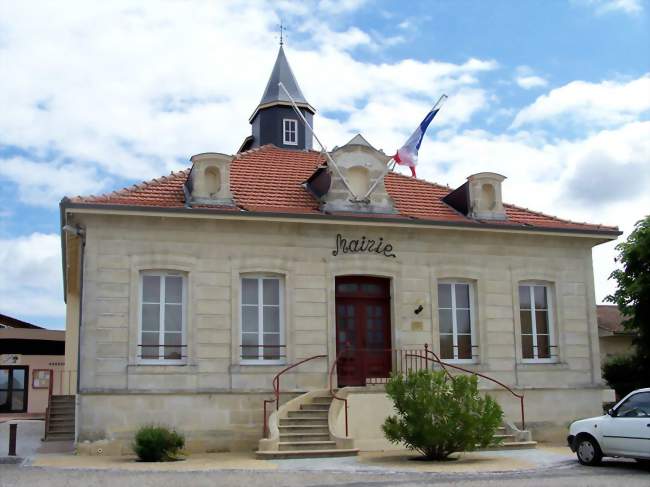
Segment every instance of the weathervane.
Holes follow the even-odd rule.
[[[282,19],[279,25],[280,39],[280,46],[283,46],[283,32],[286,31],[286,27],[283,24]]]

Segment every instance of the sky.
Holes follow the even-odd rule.
[[[628,236],[636,221],[650,213],[650,3],[644,0],[465,0],[385,1],[381,0],[223,1],[0,1],[0,312],[50,328],[64,328],[65,311],[62,288],[58,204],[63,196],[99,194],[188,167],[190,155],[209,151],[234,153],[250,131],[249,118],[260,99],[278,51],[278,23],[286,25],[285,52],[305,96],[316,109],[315,131],[329,148],[343,144],[359,131],[375,146],[391,153],[405,141],[443,92],[450,97],[430,127],[420,151],[418,176],[456,188],[471,174],[490,170],[507,176],[502,191],[507,202],[573,220],[616,225]],[[615,267],[615,242],[597,246],[593,252],[597,302],[615,289],[608,276]]]

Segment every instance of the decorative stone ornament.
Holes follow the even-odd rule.
[[[350,191],[346,186],[337,172],[328,167],[331,178],[331,183],[328,191],[322,198],[322,210],[328,212],[345,212],[384,213],[391,214],[396,212],[392,199],[387,193],[384,183],[386,164],[390,161],[390,157],[370,145],[359,133],[344,146],[336,148],[330,153],[348,182]],[[368,193],[377,178],[381,178],[370,193]]]
[[[234,157],[229,155],[218,153],[204,153],[191,156],[192,167],[190,175],[186,186],[189,194],[189,205],[201,204],[220,205],[227,205],[229,206],[234,205],[230,188],[230,166]]]
[[[472,175],[468,177],[469,189],[469,216],[477,219],[492,220],[503,220],[507,219],[502,200],[501,182],[507,178],[497,173],[487,172],[483,172]]]

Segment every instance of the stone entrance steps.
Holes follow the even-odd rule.
[[[51,396],[47,411],[46,422],[47,427],[45,433],[44,441],[55,441],[74,440],[75,424],[75,396],[71,395],[60,396]]]
[[[320,396],[300,405],[300,409],[288,412],[286,418],[280,418],[278,426],[280,435],[279,436],[278,451],[257,451],[258,458],[277,459],[327,457],[353,456],[358,454],[358,449],[341,449],[336,447],[336,442],[331,439],[329,432],[328,417],[330,404],[332,400],[331,396]]]
[[[528,440],[520,441],[522,440],[517,440],[517,435],[513,432],[509,432],[509,428],[505,426],[500,426],[494,436],[494,438],[502,441],[500,443],[480,450],[485,451],[515,450],[520,449],[529,449],[536,448],[537,442]]]

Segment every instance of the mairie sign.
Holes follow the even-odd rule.
[[[339,254],[360,253],[366,253],[382,255],[391,258],[395,258],[396,256],[393,252],[393,246],[381,237],[377,240],[372,239],[368,239],[364,236],[359,239],[346,239],[341,234],[337,234],[336,239],[336,248],[332,252],[332,256],[338,256]]]

